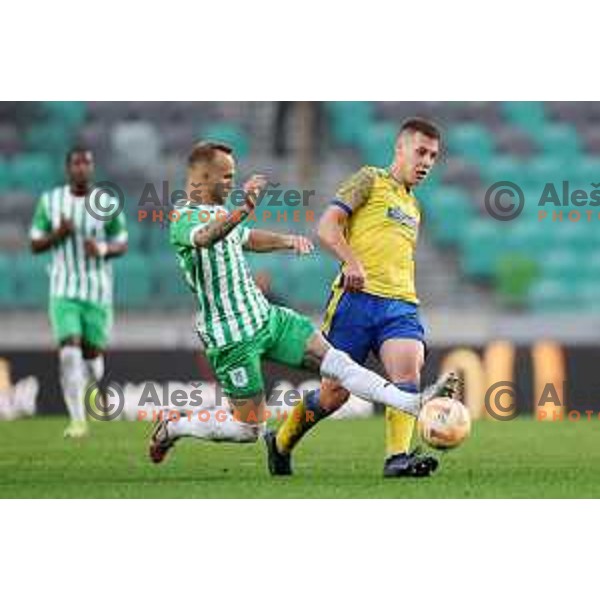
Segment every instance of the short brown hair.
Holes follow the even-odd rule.
[[[441,139],[441,133],[437,126],[432,122],[424,118],[418,117],[415,117],[408,119],[402,123],[399,135],[407,131],[419,132],[428,137],[440,141]]]
[[[191,166],[199,162],[211,163],[215,158],[219,151],[228,155],[233,155],[233,148],[226,144],[221,142],[200,142],[195,144],[188,158],[188,166]]]

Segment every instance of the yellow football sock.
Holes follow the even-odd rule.
[[[285,454],[289,454],[304,434],[307,426],[307,421],[306,408],[303,400],[292,410],[277,432],[276,441],[277,447],[280,452]]]
[[[329,410],[323,409],[320,405],[320,390],[312,390],[306,394],[301,402],[297,404],[277,432],[276,441],[277,447],[280,452],[285,454],[289,454],[305,434],[321,420],[330,414]]]
[[[406,413],[390,408],[386,408],[385,416],[386,440],[386,456],[404,453],[408,453],[410,448],[412,437],[416,422],[416,417]]]

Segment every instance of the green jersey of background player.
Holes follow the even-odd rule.
[[[32,251],[36,253],[52,251],[50,274],[49,315],[53,334],[59,347],[60,379],[65,401],[71,421],[65,432],[65,437],[82,437],[88,434],[84,395],[89,382],[100,383],[104,372],[104,352],[107,345],[112,321],[112,268],[109,260],[125,253],[127,249],[127,232],[123,215],[115,198],[100,197],[91,184],[94,174],[94,160],[92,152],[85,148],[75,148],[68,153],[66,159],[67,184],[43,193],[36,208],[30,234]]]
[[[261,360],[265,358],[294,367],[303,367],[333,378],[359,397],[413,414],[417,413],[423,401],[423,396],[402,391],[384,379],[352,361],[348,355],[331,347],[309,319],[289,309],[269,304],[256,285],[244,257],[244,251],[259,252],[290,250],[303,254],[312,251],[312,243],[304,237],[246,228],[244,222],[255,206],[266,183],[264,177],[254,176],[244,186],[245,205],[231,213],[223,207],[233,187],[235,163],[231,147],[217,143],[200,143],[194,147],[189,157],[186,189],[187,203],[172,218],[170,238],[185,278],[196,296],[198,309],[197,328],[218,381],[229,401],[228,411],[220,407],[204,412],[202,419],[190,414],[175,420],[159,421],[154,429],[150,446],[150,458],[157,463],[162,461],[177,439],[188,436],[214,441],[255,442],[261,433],[265,412],[264,384],[261,372]],[[273,445],[274,435],[268,432],[266,438],[270,463],[279,460]],[[429,396],[439,395],[448,382],[447,376],[440,380]]]

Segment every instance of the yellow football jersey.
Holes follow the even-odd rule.
[[[356,173],[339,188],[336,199],[338,204],[343,205],[349,214],[346,238],[354,254],[366,272],[365,292],[388,298],[397,298],[418,304],[415,286],[415,253],[421,214],[418,200],[385,169],[366,166]],[[341,273],[333,284],[334,289],[340,285]]]

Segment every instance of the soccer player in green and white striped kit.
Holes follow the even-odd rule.
[[[65,431],[65,437],[80,438],[88,434],[85,405],[85,392],[91,383],[99,384],[104,374],[104,352],[106,348],[112,323],[112,268],[110,260],[126,253],[128,237],[124,217],[116,199],[105,195],[101,198],[91,191],[94,174],[94,155],[88,148],[74,148],[66,155],[66,171],[68,183],[43,193],[37,206],[30,233],[32,252],[37,253],[51,251],[49,316],[53,334],[59,347],[60,379],[70,422]],[[85,205],[88,193],[91,200]],[[89,210],[95,206],[103,209]],[[112,212],[106,212],[112,206]]]
[[[185,417],[158,422],[152,435],[149,453],[155,463],[161,462],[175,442],[182,437],[193,437],[212,441],[255,442],[262,431],[264,416],[264,386],[260,362],[265,358],[294,367],[303,367],[338,381],[352,393],[367,400],[416,415],[423,402],[440,395],[455,380],[452,374],[443,377],[422,395],[402,391],[378,375],[355,363],[347,354],[332,347],[309,319],[289,309],[269,304],[254,282],[244,256],[244,251],[263,252],[290,250],[303,254],[312,251],[312,243],[307,238],[244,227],[266,182],[264,178],[256,176],[244,185],[245,206],[231,213],[223,207],[233,187],[235,164],[231,148],[223,144],[207,142],[196,145],[188,156],[187,203],[172,220],[170,238],[185,278],[196,295],[198,306],[197,329],[219,383],[230,404],[228,413],[219,407],[205,412],[202,419]],[[282,474],[282,464],[287,458],[278,455],[272,431],[266,435],[270,471]]]

